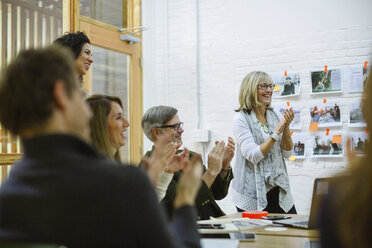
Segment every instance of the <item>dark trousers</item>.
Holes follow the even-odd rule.
[[[265,209],[262,210],[271,213],[286,213],[283,209],[279,206],[279,187],[273,187],[268,193],[267,191],[267,196],[266,194],[268,204]],[[297,212],[295,207],[293,204],[293,207],[287,212],[287,214],[297,214]],[[238,212],[242,212],[246,210],[244,210],[237,207],[236,207]]]

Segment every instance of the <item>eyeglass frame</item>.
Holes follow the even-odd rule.
[[[158,128],[173,128],[175,132],[176,130],[176,132],[181,128],[183,128],[183,124],[185,123],[182,122],[180,122],[175,124],[169,125],[165,125],[157,127]]]
[[[273,90],[274,90],[275,86],[274,84],[268,84],[264,83],[262,84],[258,84],[258,88],[259,88],[266,91],[269,87],[270,89]],[[264,88],[263,86],[264,84]]]

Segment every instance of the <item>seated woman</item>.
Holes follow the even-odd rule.
[[[123,106],[120,98],[113,96],[95,94],[86,99],[93,113],[93,116],[90,123],[92,144],[96,149],[109,158],[117,161],[121,163],[120,148],[126,144],[126,132],[129,126],[128,120],[124,117],[123,110]],[[154,156],[148,159],[143,159],[143,163],[147,164],[147,168],[144,168],[154,185],[158,185],[158,180],[162,181],[163,177],[161,173],[166,166],[184,167],[188,160],[174,159],[177,145],[166,142],[166,136],[160,144],[159,148],[155,152]]]
[[[97,95],[93,95],[85,99],[90,106],[93,113],[90,125],[91,129],[91,136],[93,144],[101,153],[114,160],[121,161],[119,149],[126,144],[126,132],[129,126],[129,121],[123,116],[123,108],[121,100],[117,96]]]

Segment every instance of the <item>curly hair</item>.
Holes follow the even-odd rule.
[[[66,33],[62,36],[58,38],[54,41],[54,44],[58,44],[65,47],[70,48],[73,53],[75,57],[76,60],[81,53],[82,48],[85,43],[91,44],[90,40],[89,39],[84,32],[77,31],[76,33]]]

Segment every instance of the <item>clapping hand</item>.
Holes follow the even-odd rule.
[[[208,171],[211,172],[216,175],[220,172],[222,168],[223,160],[225,152],[225,142],[223,141],[221,142],[216,142],[216,144],[208,155]]]
[[[185,165],[186,165],[189,158],[189,150],[186,148],[184,148],[184,151],[180,153],[175,155],[168,165],[167,167],[166,165],[165,171],[168,173],[172,173],[183,169]]]
[[[286,121],[286,122],[285,126],[288,127],[289,127],[289,126],[293,120],[294,118],[294,112],[292,106],[290,109],[286,109],[284,113],[283,112],[283,116]]]
[[[195,155],[191,160],[187,160],[183,170],[183,173],[178,182],[177,189],[176,197],[174,202],[174,206],[176,209],[184,205],[194,205],[195,199],[201,185],[201,178],[202,172],[201,159],[200,155]]]
[[[227,169],[229,166],[231,161],[234,156],[235,150],[235,143],[233,138],[232,137],[228,137],[228,142],[224,149],[224,153],[222,167],[223,169]],[[218,143],[217,141],[216,144]]]
[[[166,166],[170,164],[175,155],[177,145],[173,142],[168,143],[169,139],[165,134],[159,137],[158,145],[155,148],[150,158],[143,157],[141,161],[143,165],[144,170],[145,170],[154,186],[156,186],[161,172],[165,169]]]

